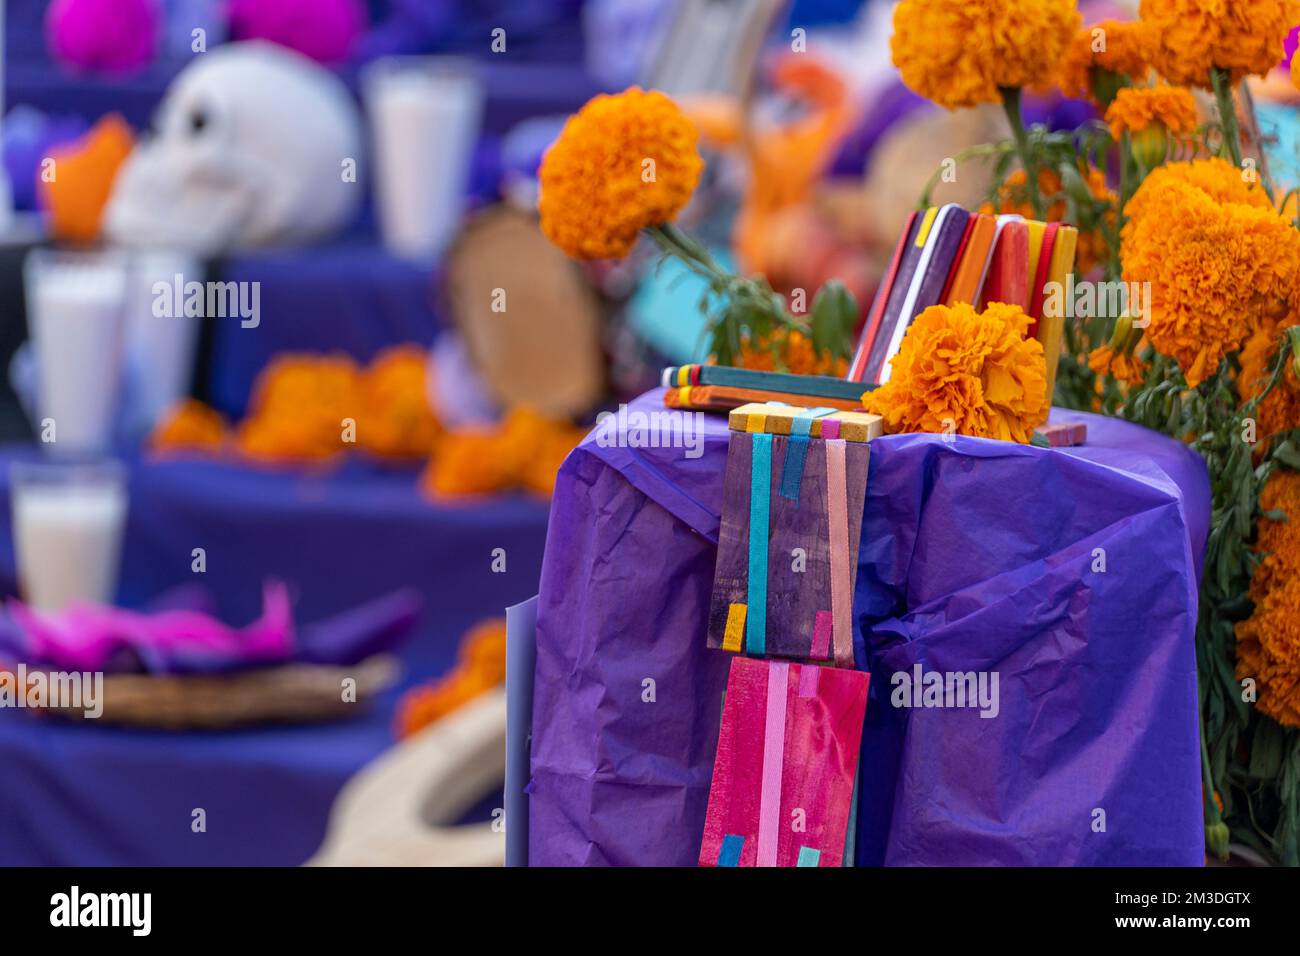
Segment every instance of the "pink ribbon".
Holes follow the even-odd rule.
[[[762,778],[760,796],[759,823],[756,866],[777,866],[786,719],[789,662],[774,662],[769,666]]]
[[[851,606],[849,556],[848,512],[846,478],[846,451],[844,439],[825,440],[827,463],[827,497],[831,575],[831,610],[833,621],[834,660],[838,666],[853,666],[851,621]]]

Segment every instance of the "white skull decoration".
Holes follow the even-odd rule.
[[[154,136],[141,142],[128,158],[117,179],[106,212],[105,229],[109,239],[129,245],[174,247],[203,254],[254,246],[295,243],[322,237],[347,225],[362,194],[354,172],[361,159],[362,135],[358,110],[345,86],[333,73],[297,53],[264,41],[228,44],[199,56],[175,78],[155,116]]]

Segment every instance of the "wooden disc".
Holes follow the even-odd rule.
[[[601,400],[605,386],[599,299],[579,268],[541,234],[537,217],[500,204],[478,215],[466,226],[447,260],[446,293],[451,312],[473,362],[491,397],[503,408],[526,404],[549,416],[564,419],[585,415]]]

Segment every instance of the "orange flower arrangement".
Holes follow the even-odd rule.
[[[234,450],[251,460],[267,463],[319,462],[355,446],[381,457],[397,459],[424,458],[431,453],[441,428],[429,402],[426,387],[427,354],[421,347],[407,344],[382,351],[366,369],[344,355],[284,354],[276,357],[257,378],[247,418],[235,429]],[[195,402],[180,407],[156,430],[151,440],[155,448],[204,447],[219,451],[226,427],[217,414]]]
[[[1052,73],[1081,20],[1073,0],[904,0],[895,8],[890,52],[906,86],[949,110],[1003,100],[1003,89],[1038,85]]]
[[[1151,63],[1162,76],[1176,84],[1211,88],[1211,69],[1225,70],[1233,84],[1247,75],[1265,75],[1283,60],[1283,41],[1290,29],[1300,21],[1300,4],[1293,0],[1141,0],[1140,19],[1149,31]]]
[[[1153,172],[1147,179],[1155,187],[1171,183],[1182,184],[1206,194],[1217,203],[1243,205],[1273,212],[1273,203],[1260,185],[1249,182],[1230,164],[1220,158],[1207,158],[1186,162],[1170,163]],[[1124,211],[1131,217],[1146,215],[1148,200],[1154,200],[1154,192],[1143,194],[1140,189],[1130,200]]]
[[[586,434],[584,429],[547,419],[528,408],[515,408],[498,427],[445,432],[429,406],[426,390],[426,353],[418,347],[404,344],[381,353],[366,370],[345,356],[280,355],[258,376],[249,415],[236,429],[232,449],[250,460],[278,464],[326,461],[353,446],[388,459],[430,458],[421,478],[421,487],[435,496],[474,495],[521,489],[550,496],[561,462]],[[228,445],[228,430],[220,415],[200,402],[186,401],[170,412],[148,441],[154,451],[197,450],[220,452]]]
[[[782,370],[797,374],[843,377],[847,371],[847,359],[824,352],[818,353],[808,337],[798,330],[790,330],[783,338],[777,350],[784,365]],[[762,371],[777,371],[776,356],[767,341],[754,341],[747,335],[742,343],[738,361],[738,367]]]
[[[512,488],[522,466],[515,449],[505,441],[500,429],[474,428],[447,432],[421,476],[421,488],[435,496],[482,495]]]
[[[905,335],[898,355],[892,360],[890,381],[862,397],[866,410],[883,416],[887,432],[943,432],[1029,443],[1035,428],[1047,419],[1049,401],[1046,392],[1046,363],[1040,342],[1025,338],[1031,319],[1017,306],[992,302],[982,314],[967,304],[930,307],[915,319]]]
[[[1108,344],[1095,349],[1089,354],[1088,361],[1089,368],[1099,375],[1110,375],[1123,384],[1131,386],[1141,384],[1144,380],[1149,367],[1139,356],[1141,345],[1131,351],[1126,352],[1123,347],[1114,347]]]
[[[495,429],[478,428],[445,433],[421,479],[422,488],[432,496],[479,495],[520,488],[544,495],[552,493],[557,472],[564,459],[585,435],[585,430],[549,420],[525,407],[518,407]]]
[[[1200,122],[1195,99],[1187,89],[1161,84],[1151,87],[1133,87],[1120,90],[1105,114],[1105,120],[1117,140],[1123,133],[1137,134],[1154,127],[1163,129],[1174,135],[1187,135],[1195,132]]]
[[[1149,37],[1143,23],[1105,20],[1076,32],[1064,51],[1056,73],[1057,85],[1065,96],[1097,101],[1099,83],[1109,90],[1118,89],[1122,78],[1140,82],[1148,73]]]
[[[1282,334],[1283,324],[1267,322],[1260,325],[1247,339],[1238,356],[1241,368],[1238,377],[1240,396],[1245,402],[1259,395],[1267,386]],[[1300,427],[1300,380],[1297,376],[1294,363],[1289,363],[1279,383],[1261,402],[1257,411],[1258,429],[1261,439]]]
[[[169,411],[161,420],[149,438],[148,445],[153,452],[160,453],[193,451],[208,452],[220,452],[224,447],[228,438],[228,427],[223,417],[215,410],[203,403],[193,399],[185,399]]]
[[[104,209],[108,203],[117,174],[134,147],[134,138],[131,128],[119,114],[109,114],[97,122],[86,135],[75,143],[55,149],[51,157],[55,164],[55,177],[47,182],[43,177],[38,184],[48,213],[50,233],[54,238],[74,242],[92,242],[98,237]]]
[[[1217,158],[1162,166],[1149,175],[1125,209],[1130,218],[1122,231],[1122,254],[1125,282],[1151,282],[1151,324],[1147,336],[1158,351],[1179,361],[1189,386],[1194,387],[1216,372],[1224,356],[1239,349],[1249,329],[1282,313],[1300,275],[1300,233],[1275,211],[1261,188],[1244,183],[1239,172],[1229,163]]]
[[[372,453],[387,458],[424,458],[431,453],[440,430],[440,424],[430,405],[426,382],[428,355],[424,349],[410,344],[390,348],[376,357],[365,372],[361,386],[362,411],[358,419],[358,443]]]
[[[1289,520],[1276,521],[1265,518],[1259,525],[1257,551],[1267,555],[1255,571],[1250,585],[1250,596],[1256,605],[1251,618],[1236,625],[1238,659],[1236,673],[1238,680],[1253,678],[1258,684],[1258,706],[1261,711],[1286,726],[1300,727],[1300,473],[1280,470],[1271,477],[1261,496],[1261,507],[1266,511],[1283,511]]]
[[[443,677],[427,685],[411,689],[404,694],[398,704],[396,717],[397,735],[401,738],[408,737],[449,714],[485,692],[501,684],[505,677],[506,620],[499,618],[480,622],[462,638],[458,652],[458,660],[452,671]]]
[[[667,96],[633,87],[619,94],[596,96],[568,120],[561,135],[544,156],[539,174],[542,233],[569,256],[582,260],[625,257],[643,232],[654,241],[663,257],[674,257],[707,284],[706,301],[712,296],[720,305],[707,321],[711,359],[734,366],[742,336],[755,330],[794,330],[799,326],[766,278],[739,276],[719,264],[708,248],[679,229],[673,220],[690,199],[703,170],[694,123]],[[831,71],[798,57],[784,61],[776,73],[779,84],[789,92],[798,91],[813,110],[805,119],[770,136],[753,138],[746,149],[755,185],[740,215],[736,250],[742,263],[750,267],[764,244],[750,235],[770,214],[797,200],[831,157],[828,151],[847,121],[848,105],[843,84]],[[720,120],[715,110],[709,128],[724,140],[733,138],[724,126],[740,118]],[[850,347],[847,334],[836,348],[846,352]]]
[[[549,239],[572,257],[585,260],[626,257],[642,230],[672,222],[692,196],[704,166],[697,149],[695,127],[667,95],[634,87],[619,94],[596,96],[567,121],[562,133],[543,158],[539,174],[541,227]]]
[[[999,187],[995,204],[985,203],[979,211],[986,213],[1019,214],[1028,219],[1037,219],[1026,192],[1027,177],[1023,169],[1016,169],[1010,173]],[[1087,231],[1080,229],[1076,254],[1076,265],[1080,275],[1089,272],[1109,255],[1106,239],[1098,229]],[[1113,225],[1120,197],[1108,187],[1104,174],[1097,167],[1089,165],[1086,169],[1081,168],[1080,172],[1093,198],[1112,207],[1104,218]],[[1062,195],[1063,189],[1060,175],[1055,169],[1041,168],[1037,177],[1040,194],[1046,198]],[[1045,210],[1046,222],[1065,222],[1068,214],[1068,205],[1065,199],[1057,199]]]
[[[362,372],[352,359],[340,353],[326,356],[287,354],[275,357],[255,383],[249,416],[238,427],[235,444],[237,451],[250,459],[268,463],[292,461],[323,461],[345,450],[344,431],[346,418],[355,421],[361,406]]]

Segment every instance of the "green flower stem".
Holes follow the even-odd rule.
[[[737,361],[743,342],[742,330],[747,329],[753,337],[767,337],[767,333],[779,329],[800,329],[800,325],[786,311],[783,300],[763,279],[739,276],[722,268],[703,245],[670,222],[645,229],[664,255],[674,257],[707,283],[710,295],[723,304],[709,322],[708,333],[711,343],[710,353],[720,364],[729,365]],[[770,345],[775,349],[775,336],[769,336]]]
[[[972,159],[994,160],[1014,150],[1010,143],[1001,142],[993,144],[980,144],[961,150],[951,158],[957,167]],[[927,182],[917,206],[918,209],[923,210],[933,205],[932,194],[942,180],[945,170],[945,164],[941,164]]]
[[[645,231],[665,254],[678,258],[690,269],[707,280],[728,281],[734,277],[722,269],[705,247],[700,244],[673,223],[668,223],[657,226],[648,227]]]
[[[1036,218],[1045,221],[1045,206],[1038,184],[1037,165],[1033,160],[1021,110],[1021,89],[1017,87],[1003,87],[1001,90],[1004,109],[1010,124],[1022,165],[1026,174],[1027,193]]]
[[[1239,125],[1228,72],[1217,67],[1211,67],[1211,80],[1223,129],[1224,139],[1234,164],[1240,169],[1243,161]]]
[[[1130,133],[1126,130],[1121,134],[1119,159],[1120,171],[1120,201],[1117,219],[1117,224],[1121,232],[1127,219],[1125,211],[1131,196],[1132,183],[1131,178],[1131,169],[1133,162],[1133,153]]]

